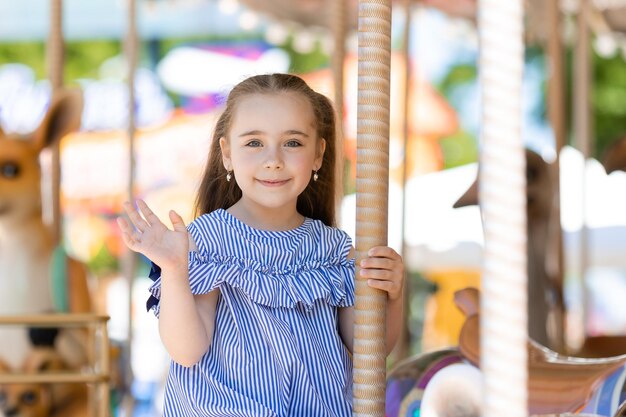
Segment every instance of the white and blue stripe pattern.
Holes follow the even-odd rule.
[[[352,360],[338,333],[337,308],[352,306],[354,302],[354,260],[347,259],[352,244],[349,236],[341,230],[325,226],[321,221],[308,219],[298,228],[287,231],[263,231],[249,227],[224,210],[220,209],[197,219],[187,227],[198,247],[198,252],[189,252],[190,287],[194,294],[202,294],[220,288],[213,341],[210,348],[195,366],[187,368],[172,362],[165,391],[165,417],[201,416],[350,416],[352,397]],[[151,288],[153,297],[160,298],[160,277]],[[155,303],[152,308],[159,315],[159,304]]]

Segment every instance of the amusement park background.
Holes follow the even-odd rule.
[[[478,37],[474,22],[418,3],[411,9],[413,25],[410,35],[411,77],[407,149],[403,150],[401,97],[405,90],[401,61],[405,10],[398,6],[393,13],[391,103],[389,244],[404,252],[412,294],[409,304],[410,354],[455,344],[462,316],[450,302],[454,290],[480,283],[482,233],[479,207],[452,208],[476,177],[479,146],[480,92],[477,67]],[[173,208],[189,221],[195,192],[208,151],[211,131],[228,89],[248,75],[269,72],[291,72],[301,75],[316,89],[333,97],[333,77],[331,69],[332,37],[327,27],[309,26],[253,10],[235,0],[138,0],[137,18],[141,46],[135,86],[137,122],[135,192],[162,216]],[[103,0],[68,0],[64,1],[65,85],[81,87],[85,101],[80,131],[61,140],[61,194],[63,243],[71,254],[88,265],[97,310],[110,315],[109,336],[123,345],[132,333],[132,392],[137,401],[134,416],[159,416],[159,398],[169,359],[159,340],[156,319],[144,309],[149,285],[147,260],[140,260],[133,282],[131,311],[128,304],[129,290],[121,265],[124,250],[115,221],[127,196],[129,172],[126,130],[129,110],[123,42],[126,24],[126,2]],[[561,199],[566,268],[564,295],[571,322],[580,324],[567,329],[573,335],[626,335],[626,311],[622,306],[626,288],[626,172],[607,174],[598,160],[612,143],[626,135],[626,37],[621,33],[594,36],[592,64],[593,158],[586,165],[580,152],[568,145],[561,154]],[[51,88],[46,78],[45,43],[48,32],[48,2],[43,0],[0,2],[0,125],[5,132],[30,132],[38,125],[49,103]],[[546,96],[547,65],[545,47],[529,43],[525,52],[523,136],[526,146],[551,163],[556,158],[554,136],[547,119]],[[354,187],[356,152],[356,33],[347,37],[343,119],[345,177],[339,225],[354,236]],[[589,228],[590,256],[588,268],[582,275],[577,266],[582,224]],[[571,79],[571,45],[567,45],[567,78]],[[583,298],[590,306],[581,320]],[[584,169],[587,194],[581,196]],[[406,176],[403,180],[403,162],[406,156]]]

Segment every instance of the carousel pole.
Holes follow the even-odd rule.
[[[332,21],[331,23],[334,41],[334,45],[332,57],[332,61],[334,84],[334,102],[337,115],[336,134],[336,143],[337,155],[343,155],[344,139],[344,66],[346,52],[346,46],[345,39],[347,35],[347,25],[346,18],[347,6],[345,0],[337,0],[332,2]],[[335,176],[338,180],[336,186],[336,200],[337,204],[336,213],[339,218],[344,187],[344,167],[343,158],[337,158],[335,169]]]
[[[402,45],[403,49],[404,67],[404,83],[405,87],[402,98],[403,144],[403,148],[404,160],[402,166],[402,185],[401,244],[401,256],[406,260],[406,238],[405,234],[406,220],[406,187],[408,176],[408,145],[410,137],[409,120],[409,104],[411,96],[411,85],[412,67],[411,69],[410,37],[412,24],[411,5],[412,0],[404,0],[405,22],[403,33],[403,41]],[[399,361],[409,356],[411,341],[411,336],[409,319],[410,315],[411,284],[407,273],[405,271],[405,276],[403,294],[405,307],[403,311],[401,333],[394,354],[394,360]]]
[[[485,238],[483,260],[480,326],[480,365],[484,378],[483,417],[524,417],[528,416],[527,397],[527,288],[525,154],[521,134],[521,87],[523,68],[523,0],[479,0],[478,18],[480,42],[480,80],[482,91],[481,147],[479,181],[479,197],[482,207]]]
[[[562,39],[562,18],[560,6],[560,0],[550,0],[547,4],[547,11],[549,22],[549,36],[547,45],[548,59],[548,64],[547,71],[549,79],[548,88],[548,114],[552,128],[554,132],[557,161],[559,161],[559,154],[566,142],[565,115],[565,110],[564,101],[565,97],[564,68],[564,51]]]
[[[565,144],[566,133],[565,129],[564,80],[564,50],[562,40],[562,24],[560,4],[560,0],[548,0],[547,5],[547,11],[549,22],[549,34],[547,46],[548,60],[548,113],[555,140],[555,162],[551,164],[553,188],[554,191],[550,217],[548,238],[551,256],[547,257],[552,262],[546,266],[547,270],[552,272],[548,275],[556,278],[555,287],[556,299],[550,309],[553,313],[554,333],[549,333],[550,347],[558,351],[564,351],[565,310],[563,292],[564,263],[560,199],[560,152]]]
[[[135,75],[137,63],[138,47],[138,39],[136,23],[136,0],[127,0],[127,30],[124,47],[127,65],[128,113],[127,133],[128,157],[128,169],[127,200],[134,204],[135,198],[135,136],[136,131],[135,110]],[[127,250],[124,259],[124,274],[126,278],[128,287],[128,326],[126,351],[124,371],[126,372],[125,379],[129,384],[133,377],[131,366],[133,332],[132,325],[132,294],[137,258],[134,252]],[[132,411],[133,403],[132,399],[128,399],[126,406],[127,415],[132,415]]]
[[[387,245],[389,154],[389,105],[390,83],[391,17],[391,0],[360,0],[358,26],[358,82],[357,137],[356,202],[356,249],[357,267],[355,283],[356,289],[354,328],[354,353],[353,416],[385,416],[386,365],[385,329],[387,296],[385,292],[368,287],[366,280],[360,278],[359,263],[373,246]]]
[[[63,83],[64,51],[64,44],[62,20],[63,10],[63,4],[62,0],[51,0],[49,17],[50,21],[49,34],[46,49],[47,72],[51,87],[51,98],[62,87]],[[49,210],[52,236],[55,244],[59,243],[61,239],[61,229],[60,188],[61,175],[60,158],[60,141],[55,141],[50,148],[50,205]]]
[[[586,196],[587,192],[586,173],[589,158],[591,153],[592,131],[591,106],[590,107],[592,77],[589,19],[591,5],[589,0],[580,0],[577,19],[577,40],[575,48],[574,79],[574,107],[573,111],[574,117],[574,130],[576,146],[583,156],[583,170],[581,178],[581,198],[579,202],[581,209],[581,219],[578,273],[582,298],[582,308],[580,322],[576,324],[581,328],[580,340],[568,341],[577,348],[584,343],[588,313],[588,296],[589,292],[587,288],[586,277],[589,261],[589,246],[588,229],[586,221]]]

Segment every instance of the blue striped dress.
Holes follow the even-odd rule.
[[[263,231],[248,226],[224,210],[218,209],[195,220],[187,227],[199,249],[189,253],[190,288],[194,294],[205,294],[219,287],[220,294],[217,304],[214,335],[211,346],[198,363],[188,369],[172,361],[166,384],[164,407],[164,417],[213,416],[350,416],[352,397],[352,361],[338,333],[338,308],[352,306],[354,302],[354,260],[347,260],[352,241],[344,231],[324,225],[321,221],[307,218],[301,226],[287,231]],[[156,267],[148,306],[159,315],[160,277]]]

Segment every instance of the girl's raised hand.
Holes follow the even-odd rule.
[[[176,212],[170,210],[169,215],[173,230],[169,229],[152,211],[143,200],[137,200],[137,209],[128,202],[124,202],[124,209],[131,223],[122,217],[116,219],[121,230],[123,240],[129,249],[141,253],[162,268],[187,268],[187,260],[189,248],[189,235],[183,220]]]
[[[404,267],[402,258],[396,251],[389,247],[383,246],[372,247],[368,252],[368,257],[361,260],[360,265],[360,276],[368,279],[368,286],[379,289],[388,293],[389,300],[395,301],[401,297],[403,289],[404,273]]]

